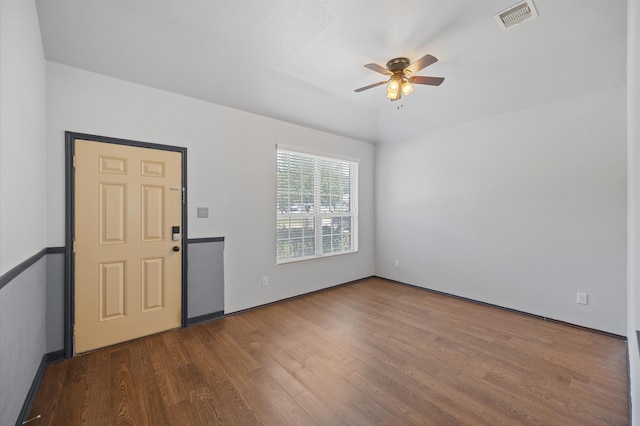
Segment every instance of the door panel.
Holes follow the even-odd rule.
[[[164,308],[165,292],[164,269],[164,258],[156,258],[154,259],[143,259],[143,268],[142,285],[143,297],[142,310],[147,311]]]
[[[76,140],[75,145],[75,328],[75,352],[80,353],[181,326],[182,254],[182,239],[172,241],[172,226],[182,227],[182,153],[90,141]]]
[[[100,263],[100,277],[98,298],[99,307],[100,311],[99,320],[104,321],[120,318],[125,316],[125,278],[126,262],[120,261],[121,262]]]
[[[98,225],[101,238],[100,239],[100,244],[125,244],[125,226],[126,228],[125,218],[128,217],[126,209],[126,203],[125,196],[127,189],[125,184],[111,184],[99,183],[99,190],[100,197],[99,202],[99,220]]]
[[[158,186],[142,186],[142,229],[143,231],[142,240],[146,242],[157,241],[162,241],[164,237],[164,195],[165,188]]]

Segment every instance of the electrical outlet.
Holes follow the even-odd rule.
[[[583,292],[577,292],[577,295],[576,302],[579,304],[587,305],[588,303],[588,294]]]
[[[198,207],[197,210],[197,218],[208,218],[208,207]]]
[[[263,287],[268,286],[269,283],[268,276],[262,276],[261,280],[261,284]]]
[[[400,262],[397,258],[394,262],[394,266],[395,268],[399,268],[400,266]]]

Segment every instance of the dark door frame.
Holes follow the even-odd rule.
[[[188,250],[187,227],[187,148],[144,142],[66,131],[65,136],[65,287],[64,346],[65,358],[72,358],[74,350],[73,329],[75,318],[74,305],[75,283],[75,258],[73,250],[73,246],[75,227],[75,172],[73,161],[75,150],[75,141],[79,139],[114,144],[153,149],[157,150],[178,152],[182,154],[182,182],[183,192],[182,215],[182,290],[181,327],[187,327],[187,254]]]

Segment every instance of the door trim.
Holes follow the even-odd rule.
[[[166,151],[178,152],[182,154],[182,181],[183,193],[182,216],[182,267],[181,286],[182,290],[181,317],[181,326],[186,328],[188,315],[187,310],[187,281],[188,257],[187,200],[187,148],[94,135],[65,131],[65,287],[64,350],[65,358],[72,358],[74,353],[73,340],[73,326],[75,319],[75,308],[74,304],[75,290],[75,257],[73,251],[73,246],[75,227],[75,190],[74,186],[75,172],[73,165],[73,159],[75,152],[75,141],[78,139]]]

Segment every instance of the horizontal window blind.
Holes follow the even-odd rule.
[[[358,251],[358,162],[337,159],[287,150],[277,149],[277,259],[279,263],[353,252]]]

